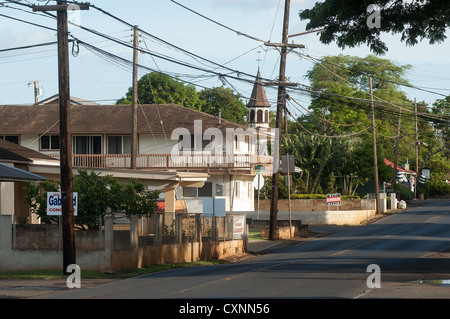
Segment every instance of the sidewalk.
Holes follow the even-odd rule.
[[[268,250],[277,247],[277,248],[283,243],[281,240],[275,241],[265,240],[261,240],[255,239],[257,240],[249,240],[248,243],[248,253],[253,254],[259,254],[266,250]]]

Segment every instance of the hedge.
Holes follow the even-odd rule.
[[[324,194],[291,194],[291,199],[326,199],[326,195]],[[341,199],[359,199],[361,198],[357,195],[341,195]]]

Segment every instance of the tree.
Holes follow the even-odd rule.
[[[199,94],[199,98],[203,101],[201,111],[213,115],[218,116],[220,109],[221,117],[224,119],[241,124],[245,124],[245,117],[247,114],[247,109],[245,105],[241,100],[240,97],[235,95],[231,89],[222,86],[211,89],[206,89],[202,90]]]
[[[74,218],[76,226],[81,229],[98,229],[100,222],[107,214],[112,215],[123,212],[127,215],[148,215],[154,213],[157,207],[156,199],[160,196],[158,191],[147,191],[143,183],[135,179],[130,178],[129,183],[122,185],[113,177],[108,175],[102,177],[93,171],[89,173],[85,170],[79,169],[79,175],[74,177],[74,192],[78,192],[78,214]],[[25,201],[30,207],[32,212],[38,215],[43,223],[57,222],[58,217],[52,216],[47,216],[47,192],[55,192],[59,189],[56,184],[49,181],[45,181],[38,184],[28,183],[25,188]]]
[[[324,57],[306,74],[312,86],[317,93],[313,93],[308,113],[298,118],[296,124],[292,125],[286,147],[290,154],[296,154],[296,163],[302,170],[307,192],[315,192],[320,188],[327,190],[328,178],[332,173],[336,178],[336,186],[340,187],[343,193],[353,194],[358,186],[365,180],[373,180],[373,158],[371,129],[371,109],[369,101],[369,77],[373,77],[373,87],[376,104],[376,128],[379,133],[377,141],[379,178],[388,181],[393,177],[392,169],[385,165],[383,159],[393,159],[395,140],[387,137],[395,136],[398,122],[397,110],[395,106],[386,107],[386,104],[379,104],[377,98],[387,101],[404,105],[410,103],[411,107],[401,106],[413,110],[413,105],[399,88],[401,84],[409,84],[403,76],[410,66],[399,66],[388,60],[370,55],[364,58],[340,55]],[[409,112],[409,121],[402,122],[402,140],[401,157],[405,159],[414,155],[414,148],[410,146],[413,141],[414,123],[413,114]]]
[[[401,34],[401,40],[411,47],[426,38],[431,44],[443,42],[446,38],[446,30],[450,25],[450,2],[446,0],[414,0],[410,1],[390,0],[326,0],[321,2],[317,2],[312,9],[302,10],[299,15],[301,20],[309,20],[305,29],[310,30],[325,28],[320,33],[320,41],[325,44],[336,42],[340,48],[353,47],[363,44],[367,44],[372,52],[379,54],[383,54],[388,51],[386,44],[381,40],[380,35],[386,33]],[[367,9],[372,3],[379,9],[380,25],[375,27],[367,23],[368,19],[372,21],[373,12]]]
[[[152,72],[143,76],[139,80],[137,85],[138,97],[138,102],[141,104],[177,104],[201,111],[202,102],[199,98],[197,91],[193,85],[186,85],[182,82],[174,79],[164,74],[156,72]],[[132,88],[129,89],[125,97],[118,100],[116,104],[132,104]]]
[[[24,187],[25,191],[25,201],[29,206],[32,213],[38,215],[40,218],[42,223],[51,223],[52,221],[57,222],[59,217],[53,216],[48,216],[46,211],[47,207],[47,192],[58,192],[58,185],[50,181],[44,181],[37,184],[30,182]]]
[[[156,198],[157,200],[160,192],[154,191],[147,191],[144,184],[140,181],[131,177],[129,183],[123,187],[122,192],[122,203],[123,211],[128,215],[148,215],[154,213],[157,208]]]
[[[247,110],[239,95],[234,94],[232,90],[222,86],[211,89],[207,89],[197,92],[195,86],[190,84],[186,85],[182,82],[172,78],[170,76],[157,72],[153,72],[143,76],[138,82],[138,102],[142,104],[177,104],[213,115],[218,117],[220,109],[222,118],[236,123],[245,124],[245,117],[247,114]],[[132,88],[129,89],[125,96],[116,102],[117,105],[124,104],[132,104]]]

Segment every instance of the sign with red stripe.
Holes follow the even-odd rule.
[[[337,194],[327,194],[326,197],[326,202],[328,206],[333,205],[340,205],[341,203],[341,194],[339,193],[335,193]]]

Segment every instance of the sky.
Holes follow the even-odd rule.
[[[256,75],[259,66],[263,79],[277,79],[279,70],[279,54],[274,48],[266,46],[261,42],[236,33],[203,18],[168,0],[93,0],[89,2],[132,25],[137,25],[147,33],[140,36],[140,47],[209,70],[214,70],[213,65],[192,58],[181,52],[159,42],[147,35],[148,33],[180,48],[244,74]],[[0,104],[34,104],[34,92],[30,81],[38,81],[42,91],[39,101],[58,93],[57,46],[52,45],[31,49],[0,52]],[[441,44],[430,45],[425,41],[411,47],[400,41],[400,35],[387,35],[383,36],[390,50],[382,58],[388,59],[399,65],[411,64],[412,69],[405,75],[413,86],[425,88],[440,94],[430,93],[415,89],[402,88],[409,98],[424,101],[431,105],[434,101],[450,94],[450,63],[448,56],[450,49],[450,39]],[[176,0],[181,4],[230,28],[264,41],[281,42],[284,1],[280,0]],[[80,46],[77,56],[70,56],[71,96],[94,101],[100,104],[112,104],[125,95],[132,83],[132,67],[119,66]],[[251,94],[252,84],[247,82],[228,78],[226,83],[217,76],[144,54],[139,54],[139,63],[148,68],[161,71],[198,85],[198,90],[226,85],[241,95],[245,103]],[[0,50],[17,47],[56,41],[56,32],[0,16]],[[128,43],[132,46],[132,28],[92,8],[86,11],[80,11],[71,17],[81,25]],[[301,51],[315,58],[341,54],[365,57],[371,53],[367,45],[343,50],[333,43],[328,45],[321,44],[317,34],[310,34],[290,39],[307,47]],[[132,49],[71,25],[69,30],[74,37],[128,60],[132,61]],[[0,14],[24,20],[51,28],[56,28],[56,20],[37,14],[31,14],[28,8],[0,1]],[[287,59],[286,76],[293,82],[309,85],[305,75],[315,64],[291,52]],[[299,20],[298,12],[303,9],[312,8],[317,0],[291,0],[289,24],[289,34],[304,32],[307,21]],[[276,88],[267,88],[268,97],[274,109],[276,105]],[[294,98],[305,106],[309,105],[309,97],[299,91]],[[46,4],[47,1],[27,0],[20,3]],[[151,71],[140,68],[139,77]],[[215,69],[219,73],[228,73],[227,69]]]

